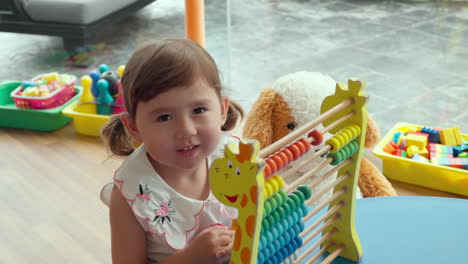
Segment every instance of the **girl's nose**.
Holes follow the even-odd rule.
[[[181,118],[178,123],[177,132],[177,137],[180,138],[188,138],[192,136],[196,135],[196,127],[192,119],[188,117],[184,117],[186,118]]]

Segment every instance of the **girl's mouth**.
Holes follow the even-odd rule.
[[[184,157],[188,157],[192,156],[196,153],[199,148],[200,145],[194,145],[186,147],[185,147],[181,149],[178,149],[177,152],[181,153]]]

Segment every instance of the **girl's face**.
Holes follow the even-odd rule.
[[[208,85],[203,79],[199,79],[189,86],[177,87],[165,92],[146,102],[139,102],[137,107],[135,121],[131,120],[127,117],[122,120],[133,137],[138,141],[144,143],[153,165],[159,170],[164,171],[178,169],[188,170],[198,168],[215,149],[220,140],[221,128],[226,120],[229,101],[225,98],[220,99],[213,88]]]

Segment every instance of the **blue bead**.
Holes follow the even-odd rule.
[[[273,238],[273,240],[275,240],[279,237],[280,233],[278,231],[276,227],[272,228],[271,228],[269,232],[270,232]]]
[[[259,264],[264,262],[264,258],[265,260],[263,253],[264,252],[259,252],[257,258],[257,260]]]
[[[287,225],[288,223],[287,229],[290,229],[295,223],[293,218],[290,214],[287,219]]]
[[[277,226],[278,231],[280,234],[284,233],[285,227],[285,223],[286,225],[285,219],[281,219]]]
[[[281,254],[281,258],[280,262],[284,261],[290,254],[288,252],[286,248],[283,248],[280,250]]]
[[[263,255],[265,259],[269,259],[272,254],[271,249],[270,251],[271,246],[271,245],[267,247],[262,251],[263,253]]]
[[[284,240],[284,245],[288,244],[289,242],[292,238],[290,234],[289,230],[285,232],[284,232],[282,236],[282,237]]]
[[[297,247],[295,248],[298,248],[302,246],[303,242],[302,238],[298,237],[296,237],[295,240],[297,244]]]
[[[278,241],[281,249],[287,242],[285,240],[284,236],[280,236],[279,238],[278,236]]]
[[[302,214],[301,218],[307,215],[309,211],[309,207],[303,203],[301,206],[302,212]]]
[[[272,263],[277,264],[281,263],[280,262],[279,257],[278,259],[278,254],[275,253],[270,259],[272,260]]]
[[[267,243],[266,245],[268,245],[272,243],[274,239],[270,231],[266,231],[265,234],[265,236]]]
[[[289,255],[290,255],[297,249],[291,244],[293,243],[288,243],[285,248],[287,249]]]
[[[258,249],[259,252],[263,249],[265,244],[265,240],[264,236],[261,235],[259,240]]]
[[[274,249],[275,247],[275,252],[279,251],[281,248],[281,246],[278,240],[275,240],[273,243]]]

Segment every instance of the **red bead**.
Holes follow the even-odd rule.
[[[305,153],[307,149],[305,145],[300,140],[294,143],[300,150],[301,156]]]
[[[264,178],[267,178],[271,176],[271,169],[268,163],[266,163],[264,169]]]
[[[286,165],[280,157],[276,154],[274,156],[270,157],[275,163],[277,165],[277,169],[279,170],[283,168]]]
[[[268,158],[266,161],[266,163],[270,166],[271,172],[270,176],[271,175],[272,175],[278,171],[278,167],[276,163],[272,158]]]
[[[323,136],[321,132],[316,129],[314,129],[314,130],[310,132],[307,136],[307,137],[311,138],[315,139],[314,140],[311,144],[315,146],[316,146],[322,143],[323,139]]]
[[[289,159],[285,153],[281,151],[282,152],[280,152],[276,154],[282,161],[284,165],[283,166],[283,167],[287,165],[288,163],[289,165]]]
[[[301,151],[299,147],[295,144],[293,144],[287,147],[287,149],[291,151],[293,155],[293,160],[297,160],[301,155]]]
[[[310,150],[311,146],[311,145],[307,140],[306,138],[301,138],[299,141],[303,143],[306,148],[306,151],[304,152],[308,152]]]
[[[287,149],[283,149],[281,153],[284,153],[287,158],[288,162],[289,163],[293,161],[294,159],[294,157],[292,153],[289,149],[285,148]]]

